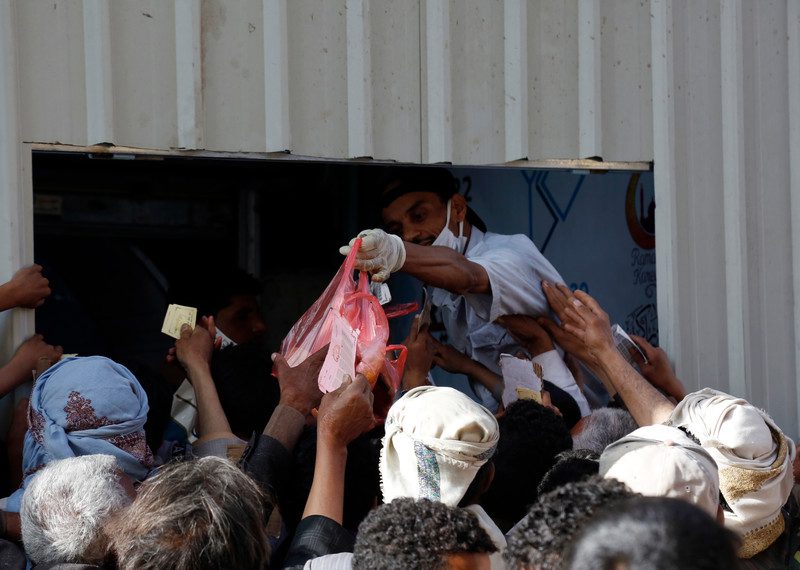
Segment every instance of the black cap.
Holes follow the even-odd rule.
[[[411,166],[407,167],[393,167],[384,178],[381,187],[381,208],[385,208],[401,196],[413,192],[430,192],[439,196],[442,202],[446,202],[459,191],[459,181],[447,169],[440,167]],[[472,225],[484,232],[488,231],[483,220],[468,206],[466,219]]]

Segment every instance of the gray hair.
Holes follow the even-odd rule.
[[[130,503],[130,498],[119,480],[120,472],[114,457],[109,455],[88,455],[53,461],[37,473],[28,485],[22,499],[20,514],[22,538],[27,555],[34,563],[101,563],[107,552],[107,538],[104,531],[106,524],[112,515]]]
[[[154,477],[144,482],[135,501],[111,523],[109,533],[119,570],[156,569],[266,568],[269,556],[265,514],[266,499],[256,483],[229,461],[215,457],[206,457],[195,460],[176,462],[165,467]]]
[[[589,449],[601,455],[605,447],[634,431],[639,427],[629,412],[619,408],[600,408],[592,412],[586,419],[586,425],[582,432],[573,438],[573,449]]]

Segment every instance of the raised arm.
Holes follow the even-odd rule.
[[[406,260],[400,271],[410,274],[425,283],[460,295],[469,294],[484,294],[492,292],[488,274],[484,267],[469,260],[463,255],[449,248],[436,246],[423,246],[407,242],[403,242],[405,246]]]
[[[370,385],[362,375],[357,375],[355,380],[347,380],[335,391],[327,394],[322,398],[317,419],[317,434],[318,438],[314,476],[311,489],[306,504],[303,516],[320,515],[331,519],[340,524],[343,520],[344,477],[348,444],[361,434],[369,430],[374,424],[372,404],[373,398]]]
[[[527,315],[506,315],[494,321],[506,328],[509,332],[529,353],[533,360],[542,366],[545,379],[551,382],[566,392],[574,399],[580,410],[582,417],[591,414],[591,409],[587,400],[571,371],[555,349],[552,339],[545,329],[532,317]]]
[[[663,349],[651,345],[645,338],[635,335],[630,335],[646,356],[647,362],[642,359],[638,352],[633,351],[633,357],[636,361],[642,374],[651,384],[679,402],[686,396],[685,386],[675,374],[667,356]]]
[[[343,516],[344,484],[348,444],[361,434],[367,431],[374,425],[373,406],[373,396],[369,384],[363,376],[359,375],[352,381],[348,378],[337,390],[324,396],[320,405],[317,420],[317,446],[314,477],[301,522],[298,526],[284,563],[284,568],[302,568],[307,560],[328,554],[352,550],[352,535],[342,527]]]
[[[403,241],[399,236],[387,233],[380,229],[370,229],[359,233],[362,243],[356,258],[356,268],[373,273],[373,281],[385,281],[392,272],[402,271],[415,277],[426,283],[458,294],[481,293],[491,293],[491,288],[488,273],[481,265],[468,260],[461,254],[447,247],[420,245]],[[340,248],[340,252],[346,255],[355,242],[355,237],[348,245]]]
[[[434,341],[428,330],[428,324],[418,329],[419,314],[412,321],[407,338],[401,343],[407,347],[407,356],[401,386],[406,391],[419,386],[428,385],[428,374],[433,364],[434,352]]]
[[[566,286],[543,283],[543,289],[552,308],[561,322],[561,327],[548,319],[543,318],[539,321],[563,348],[578,357],[603,380],[609,382],[620,395],[634,418],[640,426],[666,422],[675,405],[637,372],[619,353],[614,345],[608,316],[591,296],[581,291],[571,292]]]
[[[210,361],[214,346],[215,325],[213,317],[202,317],[201,323],[193,329],[188,325],[182,326],[181,337],[176,343],[176,357],[184,368],[196,394],[198,410],[198,430],[199,434],[198,443],[219,439],[234,438],[228,420],[220,402],[210,370]]]
[[[327,346],[310,356],[295,368],[290,367],[283,356],[277,353],[273,354],[274,372],[280,387],[280,400],[262,434],[255,437],[242,458],[241,467],[249,475],[268,493],[280,501],[285,494],[285,490],[290,483],[291,454],[298,440],[312,409],[319,405],[322,394],[318,387],[318,375],[327,353]]]
[[[433,363],[448,372],[466,375],[472,380],[482,385],[489,390],[496,401],[502,402],[503,386],[503,380],[501,376],[491,371],[487,367],[454,348],[453,346],[441,343],[433,339],[434,349],[435,349]]]

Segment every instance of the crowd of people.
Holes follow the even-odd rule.
[[[391,172],[382,188],[384,228],[361,231],[355,266],[381,283],[400,270],[422,281],[434,308],[433,322],[413,321],[405,341],[408,354],[398,392],[389,402],[360,374],[345,378],[338,389],[322,394],[318,381],[327,346],[292,368],[282,354],[265,352],[261,338],[267,326],[258,310],[258,282],[240,271],[214,285],[212,294],[182,292],[180,300],[198,307],[202,316],[194,326],[185,325],[157,374],[101,356],[66,356],[39,335],[26,340],[0,372],[0,395],[34,379],[32,393],[16,407],[5,442],[2,482],[6,497],[0,503],[0,565],[4,568],[174,568],[628,570],[716,570],[800,568],[800,512],[795,485],[796,447],[766,413],[741,398],[708,388],[687,394],[663,350],[633,336],[641,351],[628,358],[616,346],[609,318],[596,299],[581,291],[572,291],[527,237],[492,234],[463,198],[446,170],[410,167]],[[0,310],[40,307],[52,291],[40,265],[21,268],[0,290]],[[542,382],[541,391],[509,393],[499,362],[501,353],[525,358]],[[435,366],[469,378],[468,390],[436,385],[429,371]],[[603,399],[589,385],[589,374],[610,391]]]

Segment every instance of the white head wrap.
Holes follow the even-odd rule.
[[[688,430],[713,457],[719,468],[720,490],[731,511],[725,510],[725,526],[742,536],[743,545],[739,553],[740,558],[749,558],[764,550],[778,538],[784,530],[785,525],[781,510],[789,496],[793,485],[792,463],[795,456],[795,444],[784,435],[767,414],[743,400],[712,389],[707,388],[688,395],[677,405],[670,418],[671,424]]]
[[[499,437],[498,421],[488,410],[457,390],[445,387],[423,386],[411,390],[391,407],[385,422],[385,432],[380,460],[381,485],[385,504],[398,497],[427,498],[440,501],[450,506],[457,506],[465,494],[479,469],[494,453]]]

